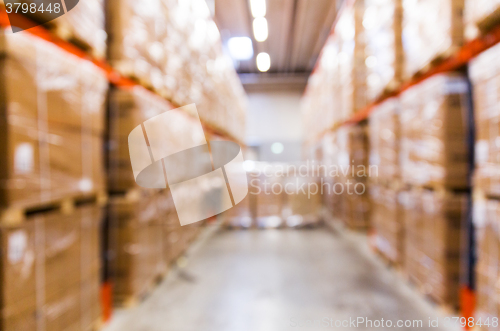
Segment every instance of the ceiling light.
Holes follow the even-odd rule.
[[[231,57],[236,60],[248,60],[252,58],[254,53],[253,50],[252,40],[247,37],[234,37],[229,39],[227,44]]]
[[[262,17],[259,17],[254,19],[253,24],[253,30],[256,41],[261,42],[267,40],[268,36],[268,24],[266,18]]]
[[[284,150],[284,146],[283,144],[279,142],[276,142],[271,145],[271,149],[272,153],[277,154],[281,154]]]
[[[255,18],[260,17],[264,17],[266,14],[266,0],[250,0],[250,4],[252,15]]]
[[[264,52],[257,54],[256,62],[258,70],[262,72],[267,72],[270,68],[271,64],[271,60],[269,54]]]

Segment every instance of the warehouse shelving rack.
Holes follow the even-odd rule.
[[[110,84],[119,88],[131,88],[138,87],[143,88],[153,94],[161,97],[158,93],[142,85],[138,82],[130,78],[124,76],[117,71],[103,59],[97,59],[83,49],[72,43],[61,38],[42,25],[33,26],[36,25],[32,20],[20,14],[10,13],[8,14],[15,16],[15,22],[22,28],[27,28],[24,32],[48,41],[69,53],[91,62],[101,69],[105,74]],[[202,124],[205,132],[210,135],[217,135],[225,139],[236,142],[244,148],[245,144],[230,134],[225,130],[201,119]],[[0,27],[4,29],[11,27],[10,21],[4,7],[0,5]],[[170,103],[172,109],[182,107],[169,100],[165,100]]]
[[[28,33],[33,36],[40,38],[53,44],[70,54],[92,63],[103,71],[108,80],[110,85],[120,89],[141,88],[157,98],[161,98],[168,102],[171,109],[182,107],[174,102],[163,97],[158,93],[148,87],[143,85],[135,80],[121,74],[117,71],[103,59],[94,57],[90,52],[67,40],[60,37],[43,25],[38,25],[31,19],[21,14],[9,13],[18,26],[25,30],[18,33]],[[105,280],[101,287],[101,297],[103,320],[106,321],[110,319],[112,312],[113,303],[112,294],[113,291],[111,283]],[[206,137],[215,136],[222,139],[229,140],[238,143],[242,148],[246,147],[244,143],[229,133],[224,129],[216,126],[201,119],[200,118]],[[0,28],[5,29],[11,28],[11,24],[4,6],[0,4]],[[103,247],[107,246],[107,242],[103,242]],[[108,271],[102,271],[107,275]]]
[[[424,72],[416,75],[409,80],[405,82],[398,88],[392,92],[383,95],[373,102],[355,113],[348,119],[342,122],[336,124],[332,127],[323,131],[318,135],[316,140],[319,141],[324,135],[337,129],[345,125],[355,124],[365,121],[378,105],[390,98],[397,96],[406,90],[437,74],[465,69],[470,61],[488,49],[500,43],[500,22],[499,25],[492,29],[487,33],[475,39],[468,42],[452,55],[439,61]],[[333,24],[330,35],[334,34],[337,23],[344,10],[354,4],[355,0],[345,0],[338,12],[337,18]],[[312,76],[318,69],[319,61],[318,60],[312,72]],[[322,57],[321,53],[318,59]]]
[[[378,105],[391,98],[399,96],[401,93],[435,75],[455,71],[460,71],[468,74],[468,64],[476,57],[490,48],[500,43],[500,21],[491,28],[478,37],[466,43],[460,48],[450,55],[432,63],[426,70],[420,72],[391,92],[382,95],[377,99],[358,111],[346,120],[335,124],[331,127],[321,132],[308,143],[309,147],[315,146],[325,135],[347,125],[353,125],[365,123]],[[474,317],[476,300],[475,293],[475,270],[476,258],[475,229],[472,219],[472,194],[469,189],[468,196],[468,213],[463,221],[466,234],[462,239],[463,257],[460,296],[460,315],[467,318]],[[469,104],[463,116],[467,125],[468,133],[466,138],[470,153],[469,166],[469,175],[470,187],[472,187],[472,175],[474,168],[474,161],[475,124],[474,122],[472,94],[473,88],[469,81]],[[330,36],[335,33],[336,26],[343,12],[353,6],[356,0],[344,0],[339,8],[336,19],[330,31]],[[311,75],[317,71],[322,55],[321,53]]]

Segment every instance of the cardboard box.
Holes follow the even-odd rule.
[[[0,227],[0,235],[2,239],[2,251],[1,270],[3,282],[1,287],[2,305],[2,314],[1,318],[2,330],[34,330],[36,325],[44,325],[47,330],[63,331],[77,322],[84,331],[90,329],[101,315],[99,291],[100,287],[100,234],[99,230],[102,214],[100,208],[92,205],[79,208],[69,215],[63,215],[57,212],[37,215],[20,224],[9,226],[4,225]]]
[[[365,30],[366,46],[367,88],[368,98],[371,102],[386,92],[392,91],[396,88],[403,82],[404,74],[404,58],[402,34],[403,8],[401,0],[365,0],[364,26]]]
[[[128,136],[133,129],[147,120],[155,116],[172,109],[172,107],[169,103],[141,87],[131,89],[113,89],[110,94],[109,147],[108,151],[109,167],[108,187],[110,191],[121,192],[138,187],[134,178],[129,153]]]
[[[104,182],[103,158],[101,145],[104,126],[104,101],[108,86],[105,75],[93,65],[65,52],[53,45],[39,38],[24,34],[19,36],[7,35],[3,36],[3,53],[1,83],[3,108],[1,125],[0,149],[5,159],[0,164],[0,204],[5,207],[10,206],[25,208],[71,195],[88,194],[102,189]]]
[[[112,263],[115,300],[119,303],[132,298],[137,298],[147,293],[158,277],[164,273],[166,268],[165,261],[163,260],[162,231],[161,223],[159,221],[160,214],[158,210],[157,198],[155,192],[143,191],[141,196],[133,197],[112,197],[110,201],[109,216],[113,242],[114,259]]]
[[[363,23],[365,12],[365,0],[357,0],[353,6],[347,6],[340,16],[334,33],[327,40],[318,63],[318,69],[311,75],[303,98],[302,107],[305,131],[309,133],[308,140],[315,141],[317,135],[350,118],[353,114],[362,109],[368,104],[366,54],[366,38]]]
[[[477,189],[490,196],[500,196],[500,163],[498,141],[500,134],[500,113],[497,106],[500,101],[499,93],[500,87],[500,67],[497,60],[500,53],[500,46],[495,46],[480,55],[470,63],[470,74],[474,87],[473,94],[474,112],[476,127],[475,160],[476,166],[474,177],[474,183]]]
[[[370,180],[375,183],[379,183],[383,185],[387,185],[396,184],[401,178],[401,172],[400,157],[401,131],[399,115],[401,106],[398,98],[391,98],[376,107],[370,116],[369,121],[369,130],[370,150],[369,163],[370,167],[376,167],[377,172],[376,176],[371,176]]]
[[[376,238],[375,242],[378,251],[386,257],[389,261],[402,266],[404,263],[404,249],[405,231],[403,217],[403,212],[400,200],[407,198],[407,192],[390,189],[382,186],[373,186],[370,190],[372,205],[371,222]]]
[[[405,91],[401,97],[401,160],[402,178],[404,183],[417,186],[438,187],[461,189],[468,187],[469,158],[466,136],[466,128],[463,115],[467,111],[468,103],[468,86],[464,78],[457,74],[442,74],[433,77]]]
[[[476,295],[477,300],[476,317],[484,322],[487,318],[489,321],[500,316],[500,302],[498,294],[498,281],[500,274],[500,261],[499,257],[500,249],[500,203],[496,200],[489,200],[481,199],[476,197],[474,203],[474,223],[476,231],[477,253],[476,276]],[[485,330],[489,330],[493,331],[497,328],[490,323],[490,327],[485,326]]]
[[[465,0],[465,5],[464,18],[466,26],[465,27],[465,37],[470,40],[476,38],[483,32],[487,31],[499,22],[500,14],[500,0]]]
[[[404,47],[406,68],[405,73],[405,79],[409,79],[418,72],[431,65],[435,61],[452,55],[457,49],[463,45],[464,39],[464,25],[463,20],[464,0],[403,0],[404,19],[403,26],[403,43]]]
[[[459,299],[460,254],[463,218],[466,216],[467,198],[465,194],[442,191],[421,190],[410,193],[413,197],[403,204],[405,215],[406,239],[407,243],[405,248],[406,256],[406,271],[412,280],[416,281],[423,292],[438,303],[458,307]]]

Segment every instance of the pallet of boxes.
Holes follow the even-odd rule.
[[[477,57],[470,65],[470,74],[474,87],[474,112],[476,124],[476,131],[474,189],[473,214],[477,248],[476,283],[477,302],[476,317],[481,323],[484,330],[497,330],[500,313],[500,302],[498,288],[500,276],[500,227],[500,171],[499,146],[498,142],[500,135],[500,113],[497,109],[500,101],[499,91],[500,71],[498,60],[500,53],[500,46],[497,45]]]
[[[464,121],[468,111],[468,85],[464,76],[458,73],[448,73],[434,76],[417,85],[410,88],[401,95],[401,166],[403,183],[410,188],[402,202],[405,232],[404,258],[406,275],[425,294],[438,303],[454,309],[458,307],[461,247],[461,238],[465,230],[463,226],[467,211],[469,195],[469,158],[467,138],[467,127]]]
[[[165,274],[169,265],[182,255],[199,230],[199,223],[181,227],[171,194],[168,188],[166,178],[162,177],[164,189],[143,189],[136,184],[129,154],[129,134],[149,119],[166,112],[175,112],[178,130],[191,130],[191,120],[189,115],[175,109],[166,101],[140,86],[132,88],[113,88],[110,94],[109,135],[110,139],[108,154],[109,178],[108,184],[110,195],[108,218],[110,229],[110,248],[115,259],[111,262],[114,286],[114,300],[117,305],[132,306],[148,295]],[[174,138],[169,144],[172,148],[171,144],[176,142]]]
[[[336,206],[332,213],[332,218],[341,220],[350,228],[365,229],[369,227],[369,213],[370,209],[365,177],[368,167],[368,144],[366,126],[356,124],[335,128],[338,124],[343,124],[367,105],[367,88],[366,78],[367,72],[365,64],[366,53],[366,40],[363,29],[363,23],[365,12],[365,0],[358,0],[351,6],[346,7],[339,18],[335,31],[328,39],[316,73],[312,77],[305,97],[304,110],[306,124],[311,127],[311,132],[324,129],[335,131],[328,135],[330,141],[325,141],[323,155],[327,156],[330,167],[334,167],[338,170],[329,174],[327,181],[331,186],[331,190],[327,195],[331,201],[331,207]],[[334,149],[333,144],[338,145]]]
[[[108,84],[105,74],[91,63],[66,52],[45,40],[26,34],[7,35],[4,30],[0,78],[2,108],[0,126],[0,155],[4,158],[0,164],[0,198],[1,218],[0,222],[1,250],[1,309],[0,330],[96,330],[102,322],[100,298],[101,284],[101,224],[106,196],[103,151],[105,112],[105,102]]]
[[[373,245],[377,252],[390,264],[398,267],[402,265],[404,260],[404,226],[402,218],[402,204],[407,198],[407,193],[404,189],[401,181],[399,159],[400,161],[400,126],[399,119],[401,106],[398,98],[390,98],[376,107],[370,116],[369,121],[370,155],[370,167],[376,167],[376,173],[369,178],[372,207],[371,221],[373,233]]]
[[[347,227],[353,229],[367,231],[370,227],[370,211],[371,211],[368,187],[367,187],[369,175],[368,154],[368,142],[367,129],[366,125],[354,125],[352,126],[345,126],[337,130],[337,143],[339,147],[338,168],[339,186],[335,188],[341,199],[340,218]]]
[[[369,179],[369,188],[372,205],[372,212],[371,217],[373,246],[386,262],[394,266],[401,266],[404,257],[403,250],[404,231],[402,222],[400,201],[405,195],[401,181],[399,162],[400,138],[400,129],[399,120],[400,106],[398,98],[391,98],[376,106],[369,118],[369,143],[370,147],[369,164],[375,171],[371,172]],[[364,27],[367,36],[366,45],[367,92],[368,100],[372,102],[393,92],[400,86],[404,79],[404,54],[402,37],[403,17],[403,0],[365,0]]]
[[[321,223],[322,219],[321,208],[321,201],[322,197],[321,192],[322,188],[321,184],[320,173],[324,169],[319,167],[314,163],[298,163],[288,165],[284,167],[282,185],[285,196],[283,207],[283,217],[287,226],[293,228],[314,227]]]

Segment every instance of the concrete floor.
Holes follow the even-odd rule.
[[[185,266],[172,271],[169,276],[149,298],[138,307],[124,311],[118,311],[105,331],[259,331],[347,329],[374,330],[387,329],[382,327],[368,327],[363,323],[356,327],[346,326],[347,320],[361,317],[372,320],[375,324],[383,318],[385,324],[389,319],[395,324],[399,320],[422,320],[423,327],[391,327],[396,330],[443,330],[444,316],[440,316],[440,328],[428,328],[429,319],[439,317],[436,309],[426,302],[393,273],[385,268],[369,251],[364,237],[343,231],[337,232],[323,228],[311,230],[281,230],[229,231],[219,230],[190,252]]]

